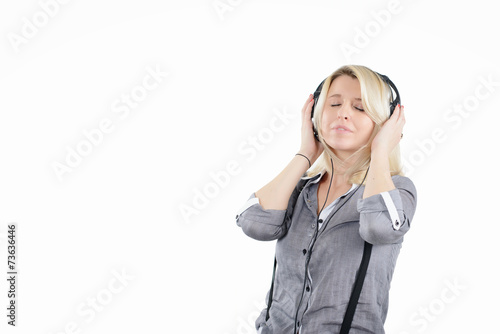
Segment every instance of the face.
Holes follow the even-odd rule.
[[[340,158],[346,158],[353,153],[363,145],[367,143],[373,131],[375,124],[367,115],[364,111],[361,98],[361,92],[359,80],[346,75],[342,75],[334,80],[329,89],[322,116],[322,123],[321,127],[323,137],[326,142]],[[345,128],[345,130],[339,127]]]

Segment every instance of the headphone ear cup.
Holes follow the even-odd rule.
[[[313,131],[314,136],[317,141],[320,141],[319,138],[318,132],[315,126],[314,121],[313,113],[316,105],[318,101],[318,96],[317,98],[315,93],[314,102],[314,103],[312,107],[311,116]]]
[[[326,79],[324,79],[316,89],[313,96],[314,102],[312,107],[311,116],[311,120],[313,120],[314,116],[314,111],[319,99],[320,94],[322,89],[322,87]],[[319,135],[317,129],[315,128],[314,121],[313,123],[313,133],[316,140],[319,141]]]
[[[390,113],[389,118],[391,117],[395,109],[396,105],[395,102],[397,101],[395,101],[391,103],[390,106]]]
[[[398,104],[400,104],[400,100],[398,95],[395,100],[390,104],[390,113],[389,118],[391,117],[394,111]]]
[[[398,91],[397,88],[393,82],[385,75],[375,72],[389,87],[391,91],[391,97],[393,100],[390,104],[390,113],[389,118],[391,117],[397,105],[401,103],[401,99]],[[394,90],[396,94],[395,98],[393,98],[392,90]]]

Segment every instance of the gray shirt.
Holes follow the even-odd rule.
[[[278,264],[276,272],[272,305],[269,311],[270,317],[265,321],[267,308],[262,311],[255,324],[262,334],[289,334],[293,333],[295,316],[298,309],[297,326],[302,334],[330,334],[339,332],[362,256],[365,240],[373,245],[370,262],[352,324],[350,334],[371,333],[384,334],[383,326],[387,314],[390,283],[403,240],[404,234],[408,231],[416,209],[417,195],[415,186],[408,177],[396,175],[391,177],[396,189],[362,199],[364,186],[341,197],[318,230],[317,201],[318,181],[324,172],[312,177],[303,177],[298,183],[291,196],[286,210],[264,210],[253,193],[236,217],[236,222],[249,237],[263,241],[276,240],[276,256]],[[316,239],[306,273],[305,262],[315,235]]]

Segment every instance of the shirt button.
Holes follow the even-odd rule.
[[[319,219],[318,222],[319,223],[321,224],[323,221],[323,219]]]
[[[310,291],[310,287],[308,285],[306,288],[307,293],[308,292]]]
[[[311,227],[312,228],[314,229],[316,226],[315,224],[312,224]]]
[[[307,250],[306,249],[302,249],[304,250],[302,251],[305,256],[307,252]]]

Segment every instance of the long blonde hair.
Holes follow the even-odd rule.
[[[330,158],[332,159],[335,166],[345,166],[344,162],[334,153],[330,147],[324,140],[321,129],[322,121],[322,114],[328,91],[332,82],[338,77],[344,75],[358,79],[361,90],[361,97],[364,111],[367,115],[375,124],[372,134],[367,143],[354,152],[351,156],[357,156],[357,158],[350,167],[346,169],[345,174],[349,176],[348,182],[351,183],[361,184],[371,161],[371,143],[381,128],[385,121],[389,119],[391,96],[391,91],[387,84],[373,71],[365,66],[357,65],[346,65],[341,67],[334,72],[325,80],[314,111],[314,125],[318,132],[319,137],[324,149],[324,151],[307,173],[307,176],[313,176],[325,169],[332,174]],[[391,176],[396,175],[403,175],[399,143],[389,155],[389,164]]]

